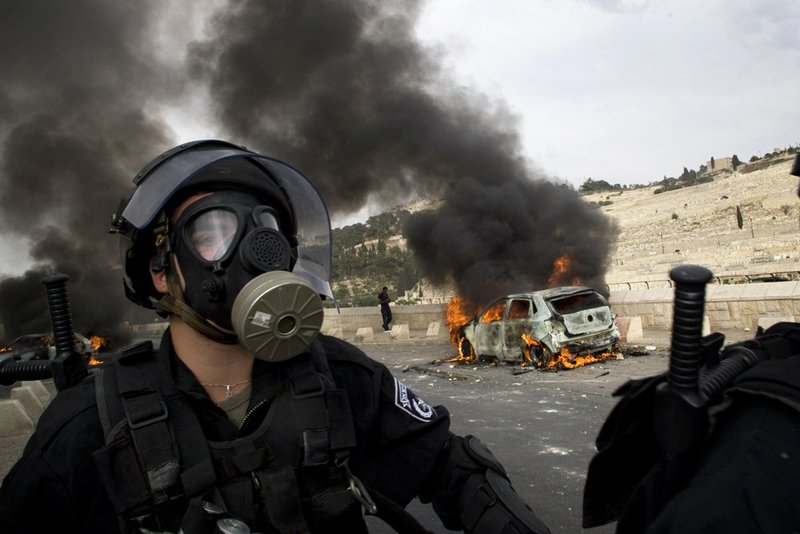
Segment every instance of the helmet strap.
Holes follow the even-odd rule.
[[[238,343],[238,337],[234,334],[225,331],[210,323],[200,315],[185,302],[184,293],[180,285],[175,269],[169,267],[166,274],[166,280],[170,293],[162,296],[157,305],[157,310],[180,316],[189,326],[198,332],[216,342],[230,345]]]

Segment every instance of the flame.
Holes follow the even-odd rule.
[[[94,335],[89,338],[91,343],[93,352],[97,353],[103,349],[107,349],[110,345],[110,336],[102,336]]]
[[[88,366],[94,366],[102,364],[102,360],[97,358],[100,352],[110,347],[110,336],[91,335],[89,339],[92,347],[92,353],[88,356]]]
[[[571,274],[571,268],[575,262],[573,257],[569,254],[565,253],[554,260],[552,270],[547,283],[548,287],[553,287],[563,285],[578,285],[582,284],[582,280],[578,277]]]
[[[523,350],[523,356],[524,360],[521,364],[523,367],[534,363],[531,353],[532,347],[541,345],[542,344],[527,333],[523,333],[521,337],[526,344]]]
[[[505,301],[504,301],[497,304],[488,310],[482,315],[481,320],[482,323],[489,323],[500,320],[502,319],[505,308]]]
[[[549,359],[549,361],[534,361],[531,355],[534,346],[542,346],[541,342],[533,338],[527,334],[522,334],[522,338],[526,345],[523,351],[525,361],[520,365],[534,364],[537,369],[544,370],[572,369],[594,363],[606,361],[618,357],[615,353],[609,352],[581,355],[576,355],[570,352],[566,347],[562,348],[558,355]]]
[[[461,334],[461,328],[472,319],[472,315],[468,312],[467,308],[470,307],[467,301],[459,296],[453,296],[447,304],[444,314],[445,323],[448,329],[451,342],[458,352],[458,355],[448,360],[448,362],[459,361],[472,361],[476,358],[471,349],[469,354],[464,355],[463,348],[465,338]]]

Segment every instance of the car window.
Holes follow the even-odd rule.
[[[550,300],[550,304],[554,311],[560,314],[568,314],[583,310],[605,306],[608,305],[600,294],[593,292],[585,293],[567,296]]]
[[[509,310],[508,319],[513,320],[528,319],[530,315],[531,302],[529,300],[515,299],[511,301]]]
[[[490,323],[498,321],[502,319],[506,306],[506,300],[501,300],[496,302],[491,305],[481,314],[480,321],[482,323]]]

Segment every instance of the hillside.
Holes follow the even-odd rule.
[[[790,279],[793,272],[800,270],[800,208],[797,196],[798,178],[789,174],[792,158],[786,157],[763,169],[747,173],[737,172],[710,182],[686,188],[654,194],[656,186],[622,192],[593,194],[585,197],[587,201],[607,204],[599,208],[619,224],[620,233],[606,279],[609,286],[639,282],[656,283],[667,279],[669,268],[681,263],[704,264],[725,282],[735,282],[750,279]],[[738,225],[737,206],[741,214],[742,228]]]

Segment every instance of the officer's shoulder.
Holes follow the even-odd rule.
[[[350,364],[364,368],[373,372],[381,369],[382,365],[369,357],[359,348],[344,340],[335,337],[324,335],[319,335],[319,340],[330,364],[332,365],[343,364]]]
[[[126,347],[117,352],[107,355],[101,364],[90,369],[90,374],[79,383],[56,394],[40,418],[37,424],[37,432],[42,440],[47,442],[61,432],[68,426],[74,426],[78,432],[82,427],[93,427],[100,424],[97,409],[97,392],[96,385],[98,380],[102,380],[102,375],[110,370],[119,361],[126,358],[132,361],[147,354],[152,354],[153,348],[151,342],[144,342]]]
[[[36,426],[36,432],[41,442],[46,443],[62,432],[65,427],[72,426],[80,432],[79,428],[93,425],[100,422],[97,415],[95,388],[95,375],[98,370],[94,370],[83,381],[71,387],[57,393],[52,399],[38,420]]]
[[[156,350],[152,341],[148,340],[125,346],[117,352],[113,353],[106,359],[109,364],[118,364],[121,362],[129,363],[130,362],[136,362],[145,358],[148,358],[154,354]]]

